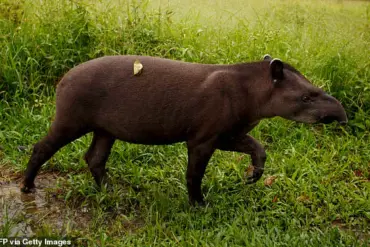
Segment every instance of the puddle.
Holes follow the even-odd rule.
[[[58,199],[55,192],[51,192],[56,185],[58,175],[49,173],[47,174],[40,174],[37,178],[36,183],[37,189],[35,193],[24,194],[20,192],[19,185],[20,179],[6,176],[1,176],[0,181],[0,233],[5,234],[9,237],[33,237],[45,227],[53,232],[59,233],[58,235],[63,234],[66,229],[82,229],[86,227],[91,218],[86,208],[68,209],[63,200]]]

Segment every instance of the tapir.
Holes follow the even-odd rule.
[[[228,65],[200,64],[146,56],[126,56],[106,56],[85,62],[73,68],[64,75],[56,88],[56,115],[47,135],[34,146],[20,189],[25,193],[33,191],[35,178],[41,166],[55,154],[63,146],[88,133],[93,132],[92,142],[84,157],[87,164],[98,186],[106,182],[106,171],[105,166],[113,144],[117,140],[138,144],[159,145],[186,142],[188,155],[186,178],[189,200],[191,204],[204,203],[200,185],[208,163],[215,150],[234,151],[251,155],[253,172],[247,179],[247,183],[254,183],[260,179],[263,173],[266,156],[263,146],[248,133],[263,119],[277,116],[294,121],[306,123],[330,123],[334,121],[344,124],[348,121],[344,108],[339,101],[311,83],[293,66],[267,55],[260,61]],[[134,73],[134,64],[138,61],[141,66],[141,73]]]

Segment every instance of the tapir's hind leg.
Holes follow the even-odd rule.
[[[35,187],[34,182],[36,176],[39,170],[44,163],[48,160],[62,147],[80,137],[88,132],[87,130],[83,130],[80,125],[73,125],[69,126],[63,125],[58,123],[58,121],[54,121],[49,132],[47,136],[34,145],[33,152],[29,161],[25,172],[23,181],[21,185],[21,191],[27,193],[31,191],[31,189]]]
[[[104,179],[106,174],[105,165],[110,153],[110,151],[114,143],[115,139],[114,137],[107,133],[102,131],[95,131],[92,142],[86,154],[85,155],[85,159],[94,178],[98,186],[100,186]]]

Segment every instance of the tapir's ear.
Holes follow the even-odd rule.
[[[266,54],[263,56],[263,60],[266,61],[271,61],[272,59],[272,57],[268,54]]]
[[[272,77],[275,80],[279,80],[283,79],[284,76],[283,71],[284,66],[282,61],[279,59],[272,59],[270,63],[270,69]]]

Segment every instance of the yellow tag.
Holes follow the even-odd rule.
[[[140,62],[139,60],[135,60],[134,65],[134,75],[139,75],[141,72],[143,68],[143,66]]]

